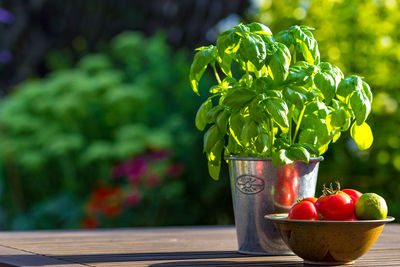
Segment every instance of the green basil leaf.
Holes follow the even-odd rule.
[[[319,65],[320,68],[322,73],[325,73],[331,75],[335,82],[335,90],[343,78],[343,74],[340,69],[336,66],[329,64],[331,63],[325,62],[321,62]]]
[[[229,77],[225,77],[222,82],[224,83],[225,82],[229,84],[236,84],[237,82],[237,80],[235,78],[231,77],[227,76]]]
[[[269,68],[270,74],[276,84],[281,84],[287,77],[289,73],[289,67],[291,59],[290,52],[288,48],[284,45],[280,43],[277,43],[278,48],[272,56],[269,63]]]
[[[266,109],[276,123],[283,128],[288,128],[289,126],[287,115],[288,115],[288,108],[286,103],[282,99],[278,98],[270,98],[266,100]]]
[[[266,57],[266,49],[265,44],[262,38],[259,36],[255,34],[251,33],[249,33],[246,38],[242,38],[241,43],[239,50],[239,53],[242,61],[247,62],[245,61],[250,61],[255,66],[257,70],[260,70]]]
[[[313,100],[315,101],[311,101],[310,103],[306,105],[305,114],[314,114],[318,116],[318,117],[325,118],[329,113],[329,111],[327,107],[324,103],[317,100]]]
[[[370,103],[372,104],[373,98],[373,97],[370,87],[367,83],[363,81],[362,83],[363,87],[362,87],[364,92],[368,98]]]
[[[253,81],[252,88],[257,92],[263,92],[268,91],[274,89],[274,84],[272,79],[265,77],[260,77],[262,78],[258,78]]]
[[[201,47],[195,50],[199,51],[195,54],[193,62],[190,69],[189,77],[192,89],[197,94],[199,94],[198,89],[198,83],[200,80],[206,69],[208,64],[213,63],[216,61],[217,57],[217,48],[212,45],[211,45],[207,47]]]
[[[253,77],[250,73],[254,73],[259,71],[252,62],[248,61],[246,62],[241,62],[242,69],[245,73],[247,71],[249,72],[249,78],[250,76],[252,80],[253,78]],[[246,81],[247,83],[247,78]]]
[[[339,67],[332,65],[332,69],[331,73],[334,78],[336,83],[336,88],[340,82],[344,77],[344,76],[342,72],[339,68]]]
[[[313,75],[314,70],[314,66],[304,61],[299,61],[290,66],[289,71],[288,77],[286,79],[286,83],[294,83],[297,85],[305,85],[308,81],[308,80],[312,74]]]
[[[357,124],[360,125],[366,120],[371,110],[371,104],[368,98],[364,92],[365,91],[356,91],[351,95],[350,100],[350,104],[355,115]]]
[[[209,173],[212,178],[217,181],[218,179],[219,181],[219,176],[221,164],[219,163],[220,164],[216,164],[214,163],[209,161],[208,163],[208,167]]]
[[[316,74],[314,78],[314,82],[317,88],[323,93],[325,100],[325,101],[328,105],[334,97],[335,95],[336,87],[334,78],[331,75],[324,73],[321,72]]]
[[[340,82],[338,86],[336,94],[338,99],[343,102],[347,102],[346,100],[349,95],[355,91],[359,91],[362,90],[363,86],[361,78],[357,76],[353,75],[348,77],[347,77]]]
[[[332,108],[334,108],[336,110],[341,108],[340,102],[338,100],[334,99],[333,99],[331,104]]]
[[[225,133],[226,131],[227,126],[230,114],[228,110],[224,109],[222,112],[221,111],[217,117],[216,122],[216,124],[217,126],[222,133]]]
[[[230,86],[230,82],[236,83],[234,82],[236,82],[234,78],[226,77],[221,83],[213,86],[209,90],[211,94],[223,94],[227,92],[231,87]]]
[[[335,143],[340,137],[341,136],[341,132],[339,131],[335,132],[335,133],[332,139],[332,143]]]
[[[220,34],[217,40],[217,48],[220,59],[224,59],[225,54],[226,55],[231,55],[237,52],[240,46],[240,36],[238,36],[235,32],[235,30],[229,30]]]
[[[350,132],[352,137],[360,150],[365,150],[371,147],[371,146],[373,142],[373,135],[371,129],[368,124],[364,122],[360,125],[355,124],[354,122],[352,126]]]
[[[268,148],[269,142],[269,135],[264,131],[258,131],[260,132],[255,142],[255,146],[258,153],[264,153],[268,151],[270,149]]]
[[[219,164],[221,161],[221,156],[224,145],[223,139],[219,139],[212,147],[209,153],[207,153],[207,157],[208,161],[213,163],[215,164]]]
[[[243,38],[245,38],[249,35],[250,31],[250,29],[245,25],[243,25],[242,23],[234,27],[233,28],[234,32],[239,36]]]
[[[318,148],[317,150],[313,144],[301,143],[299,145],[305,148],[310,153],[310,157],[313,156],[318,155],[319,153]]]
[[[344,120],[344,124],[340,127],[340,131],[346,131],[350,128],[351,124],[351,119],[352,121],[353,116],[348,108],[348,105],[333,98],[331,107],[338,112],[343,114],[338,115],[338,116],[342,117],[333,119],[339,121],[335,123],[334,127],[336,127],[343,122],[343,117],[345,118]]]
[[[272,33],[270,29],[266,26],[260,23],[256,22],[252,22],[252,23],[245,25],[249,28],[250,32],[263,35],[272,36]]]
[[[320,118],[314,117],[315,118],[309,117],[311,118],[307,118],[311,121],[307,123],[310,128],[308,128],[313,130],[316,141],[314,138],[314,145],[315,147],[318,151],[318,155],[320,155],[324,153],[327,149],[329,144],[334,136],[334,132],[329,130],[329,128],[325,120]],[[304,143],[304,140],[300,141]]]
[[[273,152],[272,155],[271,159],[273,164],[277,167],[292,163],[293,161],[288,154],[287,150],[283,149],[280,149],[280,150]]]
[[[283,91],[283,95],[293,106],[294,104],[296,108],[300,110],[302,110],[307,99],[306,95],[303,94],[304,90],[305,92],[307,91],[303,88],[294,86],[295,87],[290,87],[292,88],[286,87]]]
[[[293,42],[293,38],[291,34],[290,34],[288,30],[284,30],[275,35],[274,38],[277,42],[279,42],[283,44],[287,47],[289,48],[292,44]]]
[[[238,84],[238,88],[240,87],[251,88],[251,87],[253,80],[253,76],[249,73],[250,74],[244,73],[242,77],[239,79]],[[236,87],[235,89],[237,89]]]
[[[240,88],[238,89],[233,89],[229,91],[228,92],[225,96],[223,101],[222,104],[232,108],[232,109],[236,109],[240,108],[249,102],[253,100],[253,99],[256,95],[254,91],[244,88]]]
[[[253,139],[257,137],[258,133],[258,127],[256,123],[251,119],[247,119],[245,124],[244,124],[240,139],[242,145],[247,146],[251,145]]]
[[[346,112],[348,116],[345,123],[340,130],[342,131],[346,131],[350,128],[351,124],[351,116]]]
[[[241,149],[240,144],[237,143],[235,139],[232,135],[229,135],[228,140],[228,144],[226,148],[225,153],[228,156],[233,155],[238,153],[240,150]]]
[[[332,130],[337,129],[342,127],[345,126],[346,123],[348,118],[347,115],[346,111],[342,109],[340,109],[332,112],[327,116],[326,121],[327,124],[331,131]]]
[[[295,160],[299,160],[309,163],[310,155],[310,154],[307,149],[298,145],[294,145],[289,148],[288,155],[290,155],[291,158]]]
[[[283,138],[279,137],[275,139],[274,143],[274,147],[278,149],[277,150],[283,149],[285,150],[289,149],[290,145],[290,143],[288,139],[287,138]]]
[[[218,131],[218,127],[214,124],[215,125],[212,125],[204,135],[204,147],[203,151],[207,153],[208,153],[212,150],[211,149],[216,143],[220,138],[221,135],[219,129]]]
[[[229,77],[233,77],[232,76],[231,68],[232,62],[234,58],[233,54],[225,54],[221,57],[223,58],[219,57],[218,58],[218,62],[220,66],[223,73]]]
[[[318,150],[318,155],[320,155],[324,154],[327,150],[329,146],[330,142],[331,141],[323,142],[319,142],[317,141],[316,147]]]
[[[271,98],[282,98],[283,96],[282,92],[281,92],[277,90],[267,90],[269,91],[264,91],[266,92],[259,97],[263,100],[265,100]]]
[[[332,131],[330,131],[324,119],[322,119],[314,114],[310,115],[304,116],[301,126],[304,129],[312,129],[314,132],[314,134],[317,138],[317,143],[324,144],[330,141],[332,136]],[[305,142],[306,143],[310,143],[303,140],[302,139],[301,143]]]
[[[216,122],[217,117],[221,111],[222,112],[224,109],[224,107],[220,105],[217,105],[212,108],[206,113],[206,117],[207,123],[212,123]]]
[[[314,129],[308,128],[301,131],[299,137],[299,143],[307,144],[312,145],[312,146],[316,144],[317,140],[317,137]]]
[[[243,129],[244,123],[244,121],[240,112],[236,112],[231,115],[229,119],[229,130],[232,137],[239,145],[242,145],[239,139],[240,139],[241,134]]]
[[[260,99],[258,98],[254,98],[248,107],[249,107],[249,112],[250,116],[254,121],[258,123],[262,123],[265,119],[265,113],[263,108],[261,104],[260,106]]]
[[[296,50],[302,54],[304,59],[308,62],[315,65],[319,64],[320,60],[320,55],[317,42],[314,38],[311,32],[309,27],[301,26],[292,26],[289,31],[293,38],[295,45]]]
[[[195,122],[196,128],[202,131],[204,130],[207,124],[207,119],[206,114],[210,111],[212,107],[212,103],[211,99],[209,99],[203,103],[198,110],[195,118]]]
[[[325,120],[319,119],[317,121],[316,119],[314,126],[316,131],[317,137],[317,144],[319,143],[324,144],[331,141],[332,135],[332,131],[329,130]]]

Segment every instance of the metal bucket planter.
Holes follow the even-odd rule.
[[[229,165],[230,177],[238,244],[239,246],[238,252],[246,254],[267,255],[277,255],[292,254],[288,248],[283,242],[278,232],[275,228],[272,222],[266,221],[264,217],[267,214],[288,212],[292,204],[294,204],[298,198],[313,197],[315,192],[319,163],[323,158],[312,158],[308,164],[301,161],[295,161],[294,163],[279,167],[275,167],[269,159],[238,157],[227,157]]]

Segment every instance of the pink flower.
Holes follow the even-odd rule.
[[[135,182],[137,181],[143,176],[147,173],[149,167],[149,163],[147,161],[144,157],[137,157],[128,164],[127,163],[126,170],[126,175],[127,175],[130,182]]]
[[[141,196],[139,192],[134,192],[132,193],[127,196],[126,197],[125,202],[126,206],[131,206],[129,207],[137,205],[141,200]]]
[[[126,175],[126,163],[124,162],[121,163],[114,166],[111,172],[111,176],[114,178],[119,178]]]

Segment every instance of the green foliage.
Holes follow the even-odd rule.
[[[396,1],[325,1],[321,0],[303,1],[267,1],[260,1],[259,11],[252,19],[266,24],[274,31],[280,31],[294,24],[301,24],[312,25],[317,29],[314,33],[319,45],[319,49],[327,52],[320,55],[322,60],[331,62],[347,73],[363,73],[374,92],[374,99],[372,106],[366,105],[356,114],[358,125],[363,119],[363,114],[371,110],[371,114],[368,120],[375,137],[374,143],[368,151],[358,151],[349,135],[345,134],[325,156],[326,160],[320,165],[319,186],[335,179],[339,180],[344,186],[357,188],[363,192],[375,192],[383,196],[388,202],[389,214],[396,217],[400,216],[399,178],[400,168],[400,144],[398,134],[400,130],[399,87],[400,77],[396,74],[399,67],[399,26],[399,20],[400,4]],[[351,105],[356,106],[368,98],[371,102],[372,96],[370,87],[359,83],[358,87],[363,87],[350,101]],[[353,133],[364,128],[362,124],[351,128],[354,140],[358,145],[368,143],[371,139]],[[336,114],[331,122],[347,120],[347,114]],[[342,87],[339,94],[346,94],[346,87]],[[350,82],[358,84],[358,79],[354,79]],[[350,123],[346,123],[345,127],[351,127]],[[364,130],[368,136],[369,129]]]
[[[197,85],[207,67],[211,65],[218,84],[212,87],[210,91],[212,95],[203,103],[198,111],[195,121],[198,130],[204,130],[207,124],[211,124],[204,136],[204,151],[208,157],[210,175],[217,180],[221,161],[221,154],[225,147],[225,155],[261,157],[270,157],[275,165],[289,164],[295,160],[309,161],[310,157],[320,156],[326,152],[329,144],[337,141],[343,131],[347,131],[352,123],[351,134],[361,150],[370,148],[373,139],[371,130],[365,121],[371,110],[372,94],[368,85],[359,77],[354,75],[344,78],[339,68],[327,62],[321,62],[317,43],[312,34],[312,28],[305,26],[293,26],[273,36],[268,27],[259,23],[253,23],[246,25],[239,25],[221,34],[217,41],[217,46],[199,47],[192,63],[189,78],[194,92],[199,93]],[[221,80],[217,66],[227,76]],[[235,66],[241,71],[233,71]]]
[[[5,227],[21,229],[67,227],[79,227],[79,217],[82,213],[82,204],[88,197],[94,186],[99,183],[110,183],[110,173],[113,166],[117,163],[150,150],[167,149],[173,152],[174,157],[180,157],[184,165],[191,166],[191,159],[184,159],[191,151],[196,140],[191,120],[194,116],[193,106],[196,100],[187,89],[186,78],[189,72],[189,65],[186,55],[182,52],[172,53],[161,35],[148,39],[137,33],[125,32],[115,37],[108,48],[81,58],[74,68],[53,71],[46,78],[29,80],[22,83],[10,95],[3,99],[0,105],[0,139],[1,165],[4,170],[2,200],[5,217]],[[187,189],[202,172],[192,167],[188,174],[193,176],[185,181],[179,180],[163,184],[162,191],[167,195],[173,196],[166,205],[170,207],[171,219],[154,221],[155,213],[149,213],[140,220],[134,217],[127,218],[123,221],[116,220],[113,225],[137,225],[148,220],[148,225],[161,224],[177,224],[176,220],[190,202],[185,203],[180,201],[183,190],[171,195],[168,190],[176,191],[177,185]],[[154,197],[153,193],[143,193],[143,202],[149,202]],[[74,207],[70,220],[64,220],[67,215],[63,210]],[[137,207],[135,214],[144,214],[145,206]],[[192,218],[187,218],[180,221],[198,220],[200,215],[196,213]],[[68,196],[60,197],[67,192]]]

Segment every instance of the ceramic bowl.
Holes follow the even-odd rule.
[[[305,263],[321,265],[332,265],[351,264],[370,249],[378,238],[385,224],[394,220],[394,218],[389,216],[383,220],[336,221],[311,221],[287,219],[287,214],[270,214],[265,216],[266,219],[272,221],[286,244],[294,253],[303,259]]]

